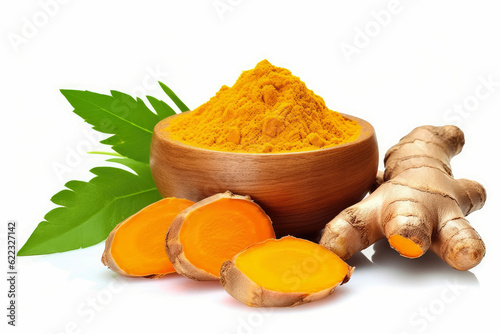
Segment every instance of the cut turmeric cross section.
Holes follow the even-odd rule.
[[[198,280],[218,280],[221,265],[225,261],[230,259],[235,255],[254,243],[275,237],[271,220],[260,207],[247,196],[240,196],[227,192],[209,197],[190,207],[177,216],[169,229],[166,240],[166,250],[177,272],[187,277]]]
[[[354,269],[347,264],[337,255],[321,245],[303,239],[287,236],[278,240],[272,239],[253,245],[235,256],[232,260],[226,261],[221,268],[221,283],[229,294],[240,301],[250,306],[293,306],[321,299],[332,293],[335,287],[348,281]]]
[[[140,276],[157,278],[169,273],[173,273],[175,270],[165,251],[165,236],[172,221],[179,213],[193,204],[193,202],[185,199],[171,198],[165,198],[146,207],[116,226],[107,238],[104,252],[102,258],[102,262],[115,272],[125,276]]]

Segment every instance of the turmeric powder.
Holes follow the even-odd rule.
[[[286,69],[274,66],[264,59],[252,70],[244,71],[232,87],[224,86],[207,102],[191,112],[175,118],[166,129],[172,138],[190,145],[220,151],[262,153],[277,153],[312,150],[339,145],[353,141],[358,137],[361,128],[357,122],[327,108],[323,99],[307,88],[303,82]]]

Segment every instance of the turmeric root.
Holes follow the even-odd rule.
[[[252,245],[223,264],[220,272],[222,285],[228,293],[238,300],[250,306],[276,306],[280,307],[297,305],[322,299],[332,293],[337,286],[348,281],[354,269],[348,265],[335,254],[324,247],[310,241],[287,236],[278,240],[272,239]]]
[[[194,203],[188,200],[175,198],[165,198],[146,207],[117,225],[111,232],[105,242],[105,249],[101,260],[104,264],[117,273],[124,276],[143,277],[158,278],[167,274],[176,272],[165,251],[165,236],[170,225],[174,218],[182,211]]]
[[[219,280],[219,273],[222,263],[252,244],[271,238],[275,238],[271,220],[257,204],[251,200],[249,196],[240,196],[227,192],[209,197],[197,203],[180,213],[173,221],[168,231],[166,239],[166,251],[176,271],[189,278],[197,280]]]
[[[461,151],[464,144],[464,133],[457,127],[449,125],[441,127],[427,126],[418,127],[402,138],[398,144],[389,149],[385,157],[384,182],[370,195],[362,201],[344,210],[327,225],[322,236],[320,243],[339,255],[342,259],[347,259],[385,236],[392,247],[405,257],[414,258],[422,256],[429,248],[456,270],[469,270],[481,261],[485,253],[485,246],[481,238],[464,217],[470,213],[481,208],[484,204],[486,197],[485,189],[477,182],[465,179],[454,179],[451,172],[450,159]]]

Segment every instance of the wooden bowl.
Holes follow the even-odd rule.
[[[367,121],[348,115],[342,115],[358,122],[362,129],[357,140],[339,146],[309,151],[285,153],[244,153],[217,151],[191,146],[171,139],[165,129],[171,120],[180,115],[174,115],[159,122],[154,129],[150,155],[150,165],[154,181],[162,196],[184,198],[195,202],[214,194],[227,191],[242,195],[250,195],[254,201],[258,203],[272,219],[275,231],[278,236],[287,235],[301,236],[318,232],[343,209],[359,201],[367,194],[375,180],[378,166],[378,148],[374,129]]]

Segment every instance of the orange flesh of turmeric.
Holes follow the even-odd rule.
[[[163,274],[176,272],[165,251],[165,236],[172,221],[180,212],[195,203],[189,200],[174,198],[165,198],[146,207],[130,218],[123,223],[116,232],[111,247],[111,254],[116,264],[125,272],[132,275],[145,276],[155,274]]]
[[[423,253],[421,248],[415,243],[410,239],[403,237],[399,235],[394,235],[388,238],[390,246],[398,251],[402,255],[409,258],[415,258],[420,257]]]
[[[284,237],[278,240],[269,240],[250,247],[238,255],[235,261],[236,267],[256,284],[266,289],[281,292],[294,292],[315,293],[335,286],[343,281],[349,271],[349,266],[334,253],[322,246],[306,240],[292,237]]]
[[[275,236],[270,219],[255,203],[245,200],[224,198],[194,210],[185,218],[179,236],[186,258],[196,267],[204,270],[218,277],[221,266],[223,262],[230,259],[250,245]]]

